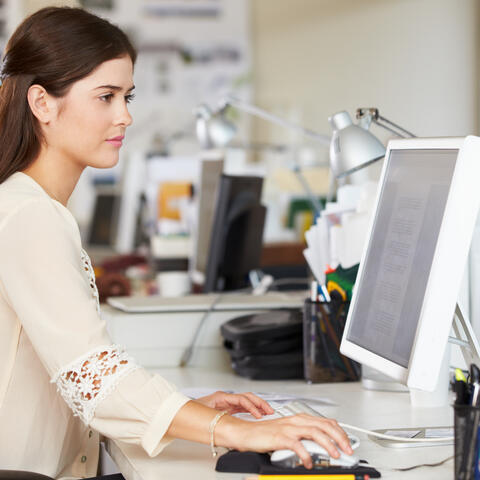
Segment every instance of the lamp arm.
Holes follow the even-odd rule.
[[[323,135],[272,114],[255,106],[242,101],[234,97],[227,96],[225,100],[225,104],[246,112],[252,115],[266,120],[288,129],[293,130],[305,136],[313,139],[321,143],[326,146],[330,146],[330,137],[326,135]]]
[[[414,134],[394,123],[379,114],[378,116],[373,118],[374,123],[393,133],[398,136],[405,138],[412,138],[417,136]]]
[[[380,115],[378,108],[371,107],[369,108],[357,108],[356,116],[361,126],[367,130],[372,122],[389,131],[397,136],[404,138],[414,138],[417,136],[391,121]]]

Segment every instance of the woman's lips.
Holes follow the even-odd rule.
[[[122,146],[122,142],[124,138],[124,136],[118,136],[106,140],[107,142],[116,147],[120,147]]]

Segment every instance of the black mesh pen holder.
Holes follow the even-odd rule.
[[[340,301],[322,302],[313,302],[307,299],[304,305],[303,320],[304,362],[304,376],[308,383],[355,381],[360,379],[361,371],[360,364],[342,355],[339,350],[348,312],[349,302]]]
[[[479,456],[478,433],[480,421],[480,407],[467,405],[454,405],[454,421],[455,443],[454,452],[455,480],[474,480],[478,474],[479,465]]]

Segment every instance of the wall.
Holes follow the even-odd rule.
[[[319,132],[330,134],[328,116],[340,110],[347,110],[353,115],[358,106],[375,106],[386,117],[420,136],[450,136],[480,133],[479,84],[479,57],[480,11],[479,2],[474,0],[295,0],[293,9],[291,0],[263,0],[252,2],[254,61],[254,88],[256,104],[280,114],[286,115]],[[480,287],[480,222],[476,231],[469,269],[459,298],[480,336],[480,302],[476,293]],[[253,132],[255,138],[279,142],[290,135],[278,128],[257,120]],[[389,135],[374,125],[371,130],[385,141]],[[321,146],[317,152],[322,160],[328,153]],[[469,283],[471,293],[468,299]]]
[[[421,136],[460,135],[478,132],[478,56],[479,6],[476,0],[289,0],[262,0],[252,2],[254,58],[254,87],[257,105],[289,116],[322,133],[330,133],[327,117],[340,110],[347,110],[353,115],[358,106],[377,106],[381,114]],[[256,138],[277,139],[285,138],[285,133],[258,120],[255,129]],[[382,135],[377,126],[371,130]]]
[[[475,0],[252,0],[251,7],[253,46],[253,82],[256,104],[289,117],[323,133],[330,133],[327,116],[346,108],[352,115],[358,106],[377,106],[382,114],[419,135],[459,135],[478,132],[479,114],[478,102],[479,6]],[[257,138],[284,140],[290,135],[279,127],[274,127],[259,119],[254,130]],[[19,0],[8,3],[23,6],[24,11],[30,12],[47,4],[76,4],[76,1]]]

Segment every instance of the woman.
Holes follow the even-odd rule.
[[[79,9],[45,8],[27,18],[18,28],[8,43],[1,72],[0,106],[0,306],[0,468],[32,471],[58,478],[94,477],[97,470],[99,434],[121,441],[138,444],[151,456],[157,455],[172,438],[179,438],[238,449],[262,452],[289,447],[298,453],[308,468],[312,461],[300,442],[302,438],[312,439],[324,446],[334,458],[339,456],[332,439],[347,453],[352,453],[347,437],[335,421],[300,415],[294,417],[251,423],[229,415],[238,411],[247,411],[258,418],[274,412],[267,403],[252,394],[232,395],[219,392],[194,402],[187,398],[159,376],[153,376],[137,366],[125,351],[111,343],[99,314],[98,299],[94,276],[88,256],[82,249],[77,225],[65,205],[85,167],[108,168],[116,165],[126,128],[133,122],[126,106],[133,96],[133,70],[136,54],[124,33],[106,21]]]

